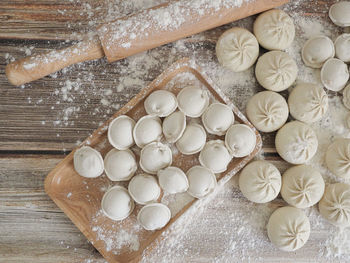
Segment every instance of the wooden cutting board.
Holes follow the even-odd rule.
[[[45,181],[45,189],[47,193],[105,258],[109,263],[126,262],[136,262],[140,260],[143,252],[146,248],[151,249],[154,241],[161,242],[161,234],[166,230],[185,212],[197,201],[185,193],[178,198],[169,198],[173,201],[166,201],[172,212],[172,218],[166,227],[157,231],[147,231],[142,229],[137,222],[136,217],[141,207],[137,204],[131,216],[122,221],[113,221],[102,214],[100,203],[104,192],[111,186],[118,183],[111,182],[105,175],[98,178],[90,179],[79,176],[75,171],[73,165],[74,150],[51,171]],[[146,114],[143,104],[146,97],[156,89],[166,89],[176,94],[184,87],[188,85],[196,85],[208,90],[212,101],[216,100],[226,104],[231,107],[235,115],[235,123],[246,123],[255,130],[257,141],[255,149],[249,156],[242,158],[234,158],[229,165],[227,171],[217,175],[218,182],[224,183],[242,168],[258,153],[262,146],[262,141],[259,134],[246,118],[229,100],[215,84],[189,59],[182,59],[172,65],[124,106],[82,143],[81,145],[88,145],[100,151],[103,157],[112,148],[107,139],[107,130],[110,121],[120,115],[126,114],[136,121]],[[173,151],[173,165],[181,168],[185,172],[194,165],[198,164],[198,154],[186,156],[176,151],[176,147],[171,147]],[[208,136],[208,139],[222,139],[225,137]],[[175,202],[179,199],[187,201],[181,202],[180,206]],[[200,122],[200,119],[191,119],[190,121]],[[139,149],[135,147],[137,159]],[[120,185],[127,186],[126,181]],[[162,196],[163,203],[167,198]],[[137,173],[142,172],[139,168]]]

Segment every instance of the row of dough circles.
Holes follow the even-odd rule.
[[[118,185],[113,186],[104,194],[101,204],[102,210],[106,216],[113,220],[122,220],[128,217],[132,212],[136,203],[143,206],[136,217],[145,230],[154,230],[163,228],[169,221],[171,217],[171,213],[168,207],[158,202],[162,191],[173,194],[186,192],[196,198],[202,198],[213,192],[217,184],[215,174],[224,172],[233,158],[240,158],[248,155],[254,150],[256,143],[256,134],[249,126],[242,124],[235,124],[235,119],[232,109],[225,104],[214,101],[210,104],[208,91],[197,87],[189,86],[183,88],[176,97],[172,92],[165,90],[157,90],[151,93],[144,101],[144,107],[147,115],[141,117],[137,122],[128,116],[124,115],[118,116],[110,122],[107,135],[109,142],[114,148],[107,153],[103,159],[99,152],[88,146],[84,146],[76,150],[74,154],[74,168],[79,175],[89,178],[95,178],[104,173],[112,182],[129,181],[128,188]],[[199,165],[192,166],[186,173],[178,167],[172,166],[173,155],[170,144],[177,148],[183,155],[191,155],[199,153]],[[225,140],[216,139],[208,140],[208,134],[215,136],[225,136]],[[137,162],[135,154],[141,147],[139,165]],[[136,174],[139,166],[144,173]],[[202,125],[197,121],[190,118],[200,118]]]
[[[334,91],[338,91],[344,88],[349,78],[348,69],[346,63],[350,63],[350,34],[343,34],[336,39],[335,44],[327,36],[317,36],[307,41],[302,51],[302,57],[306,65],[315,68],[321,68],[321,83],[302,83],[295,86],[289,94],[288,101],[278,93],[292,87],[298,75],[297,63],[284,50],[292,44],[295,34],[295,28],[292,20],[283,10],[270,10],[259,15],[254,24],[254,34],[245,29],[236,27],[228,30],[221,35],[216,46],[216,52],[219,63],[223,66],[235,72],[243,71],[253,66],[256,62],[255,75],[259,84],[267,90],[258,93],[251,97],[246,106],[246,113],[249,120],[259,131],[267,133],[277,131],[275,142],[277,153],[286,161],[294,165],[281,176],[279,170],[272,164],[266,161],[253,161],[242,170],[239,176],[239,187],[242,193],[248,200],[258,203],[264,203],[272,201],[280,194],[289,206],[277,209],[271,216],[267,225],[268,236],[272,243],[282,250],[287,251],[293,251],[302,247],[308,240],[310,233],[310,223],[308,218],[302,210],[319,203],[319,210],[321,215],[334,225],[341,226],[350,226],[350,185],[339,183],[326,186],[321,174],[310,165],[305,164],[317,153],[318,141],[316,134],[308,124],[321,120],[328,109],[328,96],[322,86]],[[332,143],[329,147],[326,154],[326,161],[328,169],[338,177],[350,178],[350,139],[340,139]],[[329,14],[333,22],[340,26],[350,26],[350,2],[339,2],[331,7]],[[350,85],[344,89],[344,105],[350,109]],[[268,51],[259,58],[259,44]],[[295,120],[287,123],[289,115]]]

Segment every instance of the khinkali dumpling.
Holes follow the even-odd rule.
[[[320,173],[309,165],[300,165],[289,168],[283,175],[282,178],[282,183],[281,194],[283,199],[290,205],[294,206],[298,208],[306,208],[312,206],[318,202],[322,197],[324,192],[325,184],[323,178]]]
[[[272,132],[277,130],[283,126],[287,120],[289,112],[287,103],[285,99],[279,94],[275,92],[269,91],[264,91],[256,94],[248,101],[246,109],[247,117],[251,122],[259,131],[266,132]]]
[[[239,179],[239,187],[243,195],[249,200],[256,203],[264,203],[269,202],[276,198],[280,191],[281,187],[281,175],[279,171],[275,166],[270,163],[266,161],[253,161],[244,168],[240,174]]]
[[[318,144],[318,140],[316,135],[314,131],[308,125],[298,121],[294,121],[286,124],[278,131],[275,140],[276,149],[279,155],[286,161],[293,164],[303,164],[310,160],[315,154],[317,150]]]
[[[294,82],[297,76],[298,70],[297,66],[295,62],[287,53],[280,51],[271,51],[266,53],[259,58],[255,69],[255,73],[257,80],[261,86],[268,90],[279,92],[284,90],[290,87]]]
[[[331,184],[326,187],[325,192],[319,204],[319,210],[321,215],[331,223],[337,226],[341,227],[345,227],[350,226],[350,185],[343,183],[338,183],[334,184]]]
[[[326,154],[326,163],[329,170],[334,174],[339,177],[346,178],[350,178],[350,139],[342,138],[338,139],[331,144],[328,148]]]
[[[341,35],[337,37],[337,38],[335,41],[335,51],[336,57],[343,61],[343,62],[348,63],[350,62],[350,34],[346,33],[345,33]]]
[[[235,72],[240,72],[245,70],[251,67],[255,62],[258,57],[259,53],[259,46],[258,42],[253,34],[244,28],[235,27],[231,29],[224,32],[220,37],[217,43],[216,48],[216,54],[220,64],[229,69]]]
[[[329,58],[333,58],[335,54],[335,48],[333,43],[331,39],[326,36],[322,35],[317,36],[313,37],[307,41],[303,47],[302,52],[302,58],[306,66],[308,66],[314,68],[321,68],[325,61],[329,59]]]
[[[294,207],[287,206],[276,209],[270,217],[268,222],[267,227],[268,236],[271,242],[282,251],[294,251],[304,246],[309,238],[310,232],[310,224],[309,220],[305,214],[302,210]]]
[[[254,33],[260,45],[266,49],[271,50],[283,50],[289,47],[293,41],[295,36],[295,29],[293,21],[290,16],[283,11],[278,9],[274,9],[263,13],[259,15],[254,24]]]
[[[310,123],[315,122],[319,120],[324,116],[327,111],[328,107],[328,97],[326,93],[323,88],[315,84],[308,83],[304,83],[296,86],[292,91],[289,96],[288,101],[290,113],[294,118],[298,120],[303,122]]]

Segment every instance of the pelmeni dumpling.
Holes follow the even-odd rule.
[[[298,70],[297,66],[295,62],[287,53],[280,51],[271,51],[266,53],[259,58],[255,69],[255,73],[257,80],[261,86],[268,90],[279,92],[284,90],[290,87],[294,82],[297,76]]]
[[[323,88],[315,84],[309,83],[304,83],[296,86],[289,95],[288,102],[290,113],[293,117],[298,120],[303,122],[310,123],[315,122],[319,120],[324,116],[328,109],[328,97],[326,93]]]
[[[107,153],[104,160],[105,172],[108,178],[113,181],[127,181],[133,176],[137,169],[137,163],[134,155],[131,150],[126,150],[120,151],[116,149],[113,149]]]
[[[308,66],[314,68],[321,68],[325,61],[329,59],[334,57],[335,53],[335,48],[332,40],[326,36],[322,35],[318,35],[311,38],[307,41],[303,47],[302,52],[302,58],[306,66]]]
[[[169,143],[175,143],[183,134],[186,127],[186,117],[183,112],[180,111],[176,111],[171,114],[164,119],[162,125],[163,133],[166,139]]]
[[[221,103],[212,103],[206,110],[202,116],[202,122],[204,126],[208,133],[217,135],[221,136],[225,134],[227,130],[234,122],[234,115],[232,109],[225,104]]]
[[[179,151],[183,154],[188,155],[194,154],[200,152],[203,148],[205,144],[206,140],[206,133],[204,129],[201,125],[194,123],[187,125],[187,126],[181,138],[176,142],[176,146]]]
[[[147,145],[141,150],[140,161],[140,165],[141,169],[150,174],[156,174],[159,170],[164,168],[170,166],[172,162],[172,152],[170,148],[166,145],[159,142],[154,142]]]
[[[240,174],[239,179],[239,187],[243,195],[249,200],[256,203],[264,203],[269,202],[275,199],[279,193],[281,188],[281,175],[278,169],[272,164],[266,161],[253,161],[244,168]]]
[[[200,117],[209,105],[209,98],[208,93],[207,91],[197,87],[189,86],[191,87],[186,87],[181,90],[178,94],[177,96],[178,104],[179,109],[187,116],[193,118]]]
[[[346,1],[342,1],[332,5],[329,10],[329,16],[333,23],[337,25],[337,26],[344,27],[350,26],[350,2]]]
[[[343,91],[343,103],[346,108],[350,110],[350,84],[346,86]]]
[[[211,140],[206,143],[199,156],[199,161],[201,165],[209,169],[215,173],[219,173],[223,172],[227,170],[227,167],[230,162],[232,158],[229,152],[225,146],[224,141],[220,140]]]
[[[342,90],[345,86],[349,78],[349,73],[347,65],[342,61],[338,59],[334,58],[330,58],[332,59],[327,60],[322,67],[321,72],[321,81],[326,88],[333,91],[338,91]]]
[[[337,37],[337,38],[335,41],[335,51],[336,57],[343,61],[343,62],[348,63],[350,62],[350,34],[345,33],[341,35]]]
[[[95,178],[99,176],[103,173],[104,169],[104,164],[103,159],[100,153],[94,149],[88,146],[83,146],[75,151],[73,159],[74,163],[74,168],[77,173],[81,176],[88,178]]]
[[[225,144],[232,156],[237,158],[244,157],[252,153],[256,145],[256,135],[254,131],[248,126],[244,124],[235,124],[230,127],[227,132],[225,138]]]
[[[153,92],[145,99],[144,104],[145,109],[147,113],[147,114],[161,117],[165,117],[169,115],[173,112],[174,112],[177,107],[177,100],[174,94],[171,92],[164,90],[157,90]]]
[[[142,148],[146,145],[152,142],[159,141],[162,135],[162,126],[160,118],[156,116],[147,115],[142,117],[141,117],[136,124],[133,131],[133,135],[136,145]]]
[[[289,168],[283,175],[282,178],[282,183],[281,194],[283,199],[290,205],[294,206],[298,208],[306,208],[312,206],[318,202],[322,197],[324,192],[325,186],[324,180],[320,173],[309,165],[300,165]]]
[[[259,53],[259,46],[258,42],[253,34],[244,28],[235,27],[224,32],[220,37],[216,45],[216,53],[219,63],[225,67],[235,72],[240,72],[246,70],[252,66],[255,62],[258,57]]]
[[[108,139],[110,144],[114,147],[119,150],[125,150],[134,145],[133,130],[135,125],[135,121],[131,118],[125,115],[121,115],[116,118],[109,124],[108,133]]]
[[[334,141],[328,148],[326,154],[326,163],[329,170],[335,175],[342,178],[350,178],[350,139],[345,138],[341,138]]]
[[[270,217],[268,222],[267,227],[268,236],[271,242],[278,248],[283,251],[294,251],[304,246],[309,238],[310,232],[310,223],[308,218],[302,210],[294,207],[287,206],[276,209]]]
[[[194,197],[199,199],[204,197],[206,196],[214,190],[217,184],[216,178],[213,172],[206,168],[202,166],[194,166],[188,170],[186,174],[189,182],[189,187],[187,191],[190,195]]]
[[[104,195],[101,202],[101,206],[102,210],[106,216],[113,220],[119,221],[124,219],[128,217],[132,212],[134,208],[134,202],[130,196],[128,192],[124,187],[116,185],[108,190]]]
[[[321,215],[332,224],[342,228],[350,226],[350,185],[343,183],[338,183],[332,184],[326,186],[325,192],[319,204],[319,210]]]
[[[271,50],[283,50],[289,47],[292,43],[294,39],[295,35],[295,29],[293,21],[290,16],[283,11],[278,9],[274,9],[263,13],[259,15],[254,24],[254,33],[260,45],[266,49]]]
[[[284,125],[277,133],[275,140],[276,149],[278,154],[286,161],[293,164],[303,164],[310,160],[315,154],[317,150],[318,146],[318,140],[316,135],[312,128],[308,126],[308,125],[298,121],[293,121]]]
[[[165,191],[171,194],[181,193],[187,191],[189,184],[188,180],[185,174],[181,169],[177,167],[170,166],[166,168],[159,170],[157,174],[159,182],[160,187]]]
[[[288,118],[289,111],[287,102],[281,95],[275,92],[269,91],[264,91],[258,93],[251,97],[247,104],[246,109],[247,116],[250,121],[259,131],[266,132],[272,132],[277,130],[284,125]]]
[[[128,186],[128,190],[130,195],[136,203],[144,205],[149,203],[154,202],[159,198],[160,194],[160,188],[157,182],[157,180],[154,176],[145,174],[141,174],[134,176],[130,181]]]
[[[141,209],[138,214],[137,219],[140,224],[144,229],[149,230],[151,231],[160,229],[164,227],[170,221],[171,217],[171,212],[169,208],[165,205],[160,203],[152,203],[154,204],[149,204],[141,208]]]

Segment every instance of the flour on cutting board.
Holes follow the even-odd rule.
[[[54,124],[58,127],[71,126],[82,113],[96,115],[102,121],[107,119],[128,100],[157,76],[161,71],[178,59],[187,56],[193,58],[243,113],[248,99],[259,90],[254,74],[254,68],[241,73],[233,73],[218,64],[215,55],[215,43],[221,32],[233,25],[237,25],[252,30],[253,18],[248,18],[214,30],[204,32],[168,45],[135,55],[124,60],[108,65],[105,60],[75,65],[60,72],[64,79],[49,97],[39,98],[45,100],[55,99],[57,105],[53,109],[60,108]],[[272,254],[280,253],[268,240],[265,227],[270,214],[279,205],[286,205],[280,198],[272,204],[254,204],[244,199],[237,187],[237,175],[207,199],[199,202],[178,220],[164,234],[164,240],[151,251],[146,250],[143,259],[144,263],[162,260],[166,262],[202,259],[217,262],[244,261],[261,261],[259,254],[267,253]],[[313,35],[324,34],[334,40],[341,31],[328,20],[325,8],[321,17],[304,16],[294,11],[302,0],[292,1],[283,9],[294,18],[297,34],[293,44],[287,51],[297,62],[299,70],[297,82],[313,82],[320,83],[319,70],[305,67],[301,59],[300,52],[305,41]],[[319,242],[310,247],[313,235],[303,249],[294,253],[297,260],[304,253],[315,259],[337,260],[350,261],[350,229],[340,230],[326,222],[319,214],[316,206],[305,210],[310,219],[312,230],[318,229],[322,236],[318,238]],[[325,150],[331,141],[338,137],[350,137],[350,131],[345,122],[349,112],[343,105],[339,96],[327,90],[330,99],[328,113],[322,120],[312,125],[319,139],[319,151],[309,163],[321,172],[326,182],[340,181],[329,172],[324,163]],[[167,0],[134,0],[130,1],[114,0],[105,0],[108,6],[105,20],[110,21],[117,16],[123,16],[136,11],[165,2]],[[105,243],[107,249],[115,249],[124,246],[136,251],[140,242],[133,232],[125,232],[113,237],[101,227],[95,224],[93,229],[99,239]],[[84,30],[88,31],[101,23],[100,10],[94,7],[95,1],[83,4],[82,14],[92,19]],[[190,200],[184,195],[179,197],[165,196],[163,202],[169,205],[174,212]],[[99,86],[97,77],[90,72],[98,65],[109,84],[108,88]],[[91,112],[85,112],[94,99],[101,103]],[[80,107],[73,107],[68,103],[85,101]],[[79,71],[75,78],[70,79],[70,71]],[[27,103],[39,103],[39,99],[30,98]],[[129,97],[123,93],[127,87],[131,91]],[[5,58],[9,62],[14,59],[8,53]],[[23,49],[25,53],[34,51],[31,47]],[[212,250],[201,243],[213,244]],[[70,0],[78,4],[84,2],[80,0]],[[50,76],[57,79],[58,72]],[[88,81],[89,85],[84,85],[82,80]],[[43,120],[41,125],[46,125],[47,121]],[[259,154],[260,159],[264,156]]]

